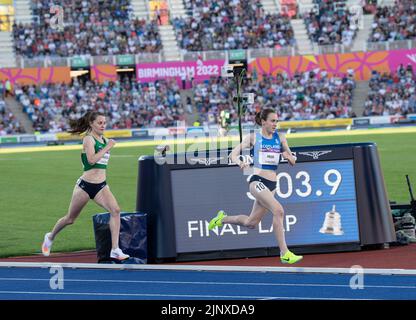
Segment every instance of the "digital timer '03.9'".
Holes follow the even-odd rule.
[[[293,167],[283,163],[279,165],[276,181],[276,198],[283,203],[287,201],[300,201],[304,200],[313,201],[337,199],[355,199],[355,186],[353,164],[351,160],[343,160],[339,161],[315,162],[298,163]],[[254,197],[247,191],[247,196],[254,201]],[[251,176],[248,176],[246,180],[249,181]]]
[[[299,197],[307,197],[311,195],[313,191],[311,179],[311,175],[306,171],[300,171],[296,173],[294,178],[300,182],[302,186],[301,188],[294,188],[294,182],[292,176],[285,172],[281,172],[277,174],[276,185],[276,193],[279,198],[287,199],[292,196],[294,191]],[[342,181],[342,175],[339,170],[333,169],[329,169],[324,173],[323,180],[327,186],[328,186],[332,189],[329,192],[330,195],[335,195],[339,189],[340,185]],[[323,191],[319,189],[314,193],[319,197],[323,195]],[[248,177],[247,181],[249,181],[251,176]],[[249,197],[252,198],[254,201],[254,197]]]

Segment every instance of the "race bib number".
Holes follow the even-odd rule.
[[[272,152],[260,152],[259,155],[259,163],[263,165],[278,165],[280,161],[280,153]]]
[[[255,187],[257,192],[259,193],[265,190],[266,190],[266,186],[261,182],[259,182]]]
[[[109,160],[110,156],[110,153],[108,152],[106,153],[105,153],[103,157],[97,162],[97,164],[106,165],[108,165]]]

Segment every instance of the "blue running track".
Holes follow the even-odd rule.
[[[354,274],[314,273],[298,273],[218,271],[136,270],[89,269],[63,268],[63,283],[56,280],[57,273],[50,273],[51,269],[47,268],[7,267],[0,267],[0,300],[99,300],[106,299],[127,300],[136,299],[143,300],[147,299],[156,300],[235,300],[263,300],[300,299],[304,300],[373,299],[403,300],[416,299],[416,275],[388,275],[364,274],[362,289],[352,289],[349,284]],[[63,288],[51,289],[51,285],[63,284]]]

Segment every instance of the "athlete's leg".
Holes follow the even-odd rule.
[[[249,188],[252,195],[254,196],[261,206],[265,208],[273,214],[273,228],[278,244],[280,250],[282,255],[286,253],[288,250],[285,238],[283,220],[284,214],[284,210],[280,203],[276,200],[274,196],[274,192],[272,192],[259,181],[255,181],[251,183]]]
[[[72,197],[67,214],[65,216],[58,220],[53,229],[49,235],[49,240],[53,241],[57,234],[63,229],[67,226],[73,224],[79,215],[82,210],[90,199],[88,194],[77,185],[76,185],[73,191]]]
[[[269,210],[264,207],[256,200],[253,205],[253,206],[252,210],[249,216],[245,215],[226,216],[222,221],[223,225],[225,223],[234,224],[246,227],[252,229],[254,229],[268,211]]]
[[[94,201],[110,213],[110,219],[109,224],[111,233],[112,245],[112,249],[117,249],[119,246],[120,221],[120,208],[114,196],[110,190],[109,186],[107,185],[95,196]]]

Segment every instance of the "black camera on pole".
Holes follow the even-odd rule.
[[[245,111],[244,105],[246,105],[249,103],[245,103],[245,98],[248,102],[248,96],[242,95],[241,92],[241,86],[244,78],[247,78],[247,73],[248,67],[247,63],[246,54],[243,50],[237,50],[229,53],[229,64],[222,67],[221,70],[221,76],[224,78],[234,78],[236,82],[237,90],[237,96],[232,99],[237,105],[239,134],[240,138],[240,144],[242,141],[242,116]],[[254,94],[253,96],[253,104],[254,102]]]
[[[226,65],[221,68],[221,76],[224,78],[237,78],[246,76],[247,72],[246,73],[247,70],[246,65],[245,67],[243,63],[237,63],[233,64],[230,64]]]
[[[235,103],[239,103],[243,105],[249,105],[254,104],[254,93],[243,93],[243,95],[241,96],[234,96],[233,98],[233,102]]]

